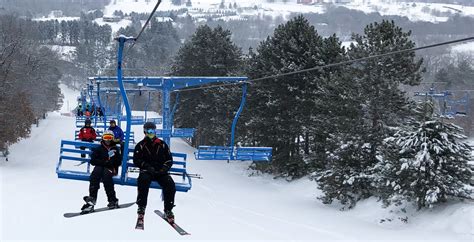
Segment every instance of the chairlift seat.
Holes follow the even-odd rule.
[[[145,123],[144,118],[143,116],[131,116],[130,121],[131,125],[143,125]],[[121,116],[121,121],[128,121],[126,116]]]
[[[59,161],[56,168],[56,171],[58,178],[85,181],[89,181],[92,170],[90,166],[90,158],[91,150],[81,150],[78,148],[82,146],[91,149],[99,146],[99,144],[79,141],[62,140],[61,144]],[[180,153],[172,153],[173,159],[174,161],[173,166],[170,170],[173,176],[181,177],[180,181],[175,181],[177,191],[186,192],[191,189],[192,185],[191,179],[187,173],[186,168],[186,161],[187,155]],[[129,172],[129,168],[136,166],[130,162],[133,158],[134,147],[130,147],[126,167],[127,171],[123,179],[120,175],[113,177],[115,184],[120,185],[137,186],[137,181],[138,173],[133,173]],[[161,189],[158,183],[152,181],[151,188]],[[74,166],[72,166],[71,161],[76,161],[79,163]],[[80,154],[87,154],[86,158],[80,157]],[[63,167],[69,164],[69,168],[65,168]],[[78,164],[83,164],[79,166]],[[118,169],[123,169],[122,167]]]
[[[152,122],[156,124],[156,125],[161,124],[162,124],[163,120],[162,118],[147,118],[146,122]]]
[[[197,151],[195,153],[195,158],[198,160],[230,160],[233,149],[232,147],[222,146],[199,146]]]
[[[236,150],[236,154],[235,159],[238,160],[244,160],[257,161],[270,162],[272,159],[272,148],[270,147],[237,147]]]
[[[175,128],[172,133],[172,137],[190,138],[194,137],[195,129],[193,128]]]

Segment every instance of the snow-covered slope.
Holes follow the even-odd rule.
[[[466,43],[453,46],[451,49],[452,52],[457,53],[461,53],[472,56],[474,55],[474,42],[470,42]]]
[[[408,17],[412,21],[444,22],[448,20],[448,16],[452,16],[454,14],[459,14],[465,16],[474,16],[474,7],[465,6],[454,4],[428,3],[410,1],[408,0],[404,1],[380,0],[352,0],[352,3],[344,5],[346,7],[352,9],[360,10],[368,13],[373,12],[377,12],[383,15],[396,15]]]
[[[194,180],[192,189],[187,193],[177,193],[175,211],[177,222],[193,235],[183,237],[179,235],[153,213],[153,209],[162,209],[159,190],[150,191],[144,231],[135,231],[136,207],[68,219],[63,217],[63,213],[78,211],[82,204],[82,197],[88,193],[88,182],[56,179],[55,168],[58,158],[60,139],[72,139],[74,128],[74,118],[62,116],[55,111],[41,122],[39,128],[34,128],[30,138],[21,141],[11,147],[10,162],[0,161],[0,241],[21,240],[65,241],[70,240],[82,241],[95,240],[108,241],[169,240],[217,240],[274,240],[295,241],[299,240],[322,241],[398,241],[402,240],[419,241],[473,241],[474,232],[473,223],[474,207],[472,203],[459,203],[414,215],[407,225],[398,221],[380,224],[379,220],[391,215],[372,199],[363,202],[353,210],[341,213],[335,205],[328,206],[322,204],[314,198],[320,194],[314,183],[305,179],[290,183],[267,176],[248,176],[247,163],[218,161],[195,161],[192,154],[194,149],[178,139],[172,141],[172,151],[188,153],[189,173],[202,173],[203,180]],[[117,195],[121,202],[135,201],[137,188],[116,186]],[[62,86],[66,101],[73,103],[78,94]],[[98,207],[106,204],[105,195],[102,188],[99,192]],[[134,129],[138,139],[141,135],[139,126]]]
[[[246,12],[255,7],[259,8],[264,13],[271,15],[275,14],[280,15],[290,12],[321,12],[324,6],[320,5],[307,5],[297,4],[295,0],[290,0],[285,3],[282,0],[271,3],[265,0],[241,0],[237,1],[233,0],[227,0],[224,5],[225,9],[229,10],[228,5],[236,3],[238,7],[243,8]],[[118,0],[117,1],[113,1],[105,8],[104,15],[112,15],[115,10],[120,10],[125,13],[136,12],[142,13],[145,12],[151,12],[157,1],[136,0]],[[218,10],[222,0],[192,0],[192,7],[186,7],[186,5],[177,6],[172,4],[171,1],[162,1],[162,2],[158,10],[162,11],[175,9],[188,8],[191,14],[196,12],[200,9],[204,11],[213,10]]]
[[[468,16],[474,16],[474,7],[453,4],[425,3],[416,2],[407,0],[402,2],[390,0],[352,0],[347,3],[335,3],[337,0],[324,0],[322,4],[314,4],[310,5],[298,4],[296,0],[287,0],[289,1],[276,0],[272,3],[266,0],[227,0],[224,5],[226,10],[233,10],[228,8],[229,4],[234,5],[234,2],[243,12],[237,12],[238,15],[244,15],[254,14],[273,16],[285,16],[291,13],[306,13],[311,12],[320,13],[325,11],[326,7],[331,6],[340,6],[352,9],[360,10],[366,12],[378,12],[382,15],[394,15],[405,16],[414,21],[420,21],[441,22],[445,21],[454,14],[458,14]],[[117,0],[112,2],[105,8],[104,15],[112,15],[114,11],[119,10],[125,13],[136,12],[151,12],[156,2],[157,1],[137,0]],[[188,7],[190,16],[194,16],[207,11],[220,10],[219,6],[222,0],[192,0],[192,7]],[[163,1],[159,8],[161,11],[165,10],[178,9],[186,7],[185,5],[179,6],[172,5],[170,1]],[[253,10],[256,6],[258,10],[256,14]]]

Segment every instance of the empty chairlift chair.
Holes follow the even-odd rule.
[[[271,162],[272,158],[272,147],[238,147],[234,146],[235,130],[236,125],[239,117],[243,109],[245,104],[247,88],[246,82],[243,86],[243,92],[240,106],[235,116],[232,124],[231,135],[231,141],[229,146],[199,146],[195,154],[195,158],[198,160],[231,160],[252,161],[267,162]]]

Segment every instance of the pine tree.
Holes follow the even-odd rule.
[[[172,57],[176,54],[180,45],[181,44],[176,30],[170,22],[158,22],[153,19],[151,23],[151,27],[149,30],[145,31],[143,37],[149,40],[141,46],[139,53],[137,54],[143,58],[139,58],[143,63],[143,67],[147,69],[147,71],[156,75],[164,75],[165,70],[169,70],[169,66],[172,61]]]
[[[355,66],[355,80],[360,83],[362,95],[365,97],[366,112],[365,113],[370,132],[367,142],[370,144],[371,152],[371,162],[376,162],[377,151],[380,146],[389,127],[393,125],[397,127],[397,122],[403,117],[407,115],[407,99],[399,87],[401,84],[410,85],[417,85],[421,80],[422,65],[422,60],[416,60],[415,52],[408,52],[408,53],[393,55],[387,57],[374,59],[363,62]],[[381,54],[394,51],[413,48],[415,45],[413,41],[409,40],[411,32],[405,32],[392,21],[385,20],[380,23],[369,24],[364,31],[364,35],[354,35],[353,38],[357,44],[353,45],[348,53],[352,58],[358,58]]]
[[[222,87],[215,88],[182,92],[178,110],[175,116],[177,127],[190,127],[198,129],[193,142],[197,145],[203,144],[214,145],[228,145],[230,127],[235,111],[238,107],[240,99],[240,87]],[[219,26],[213,29],[206,25],[199,27],[189,41],[184,44],[179,50],[175,58],[172,68],[172,75],[181,76],[233,76],[238,75],[242,67],[242,54],[240,49],[231,40],[231,32]]]
[[[243,142],[253,145],[269,146],[273,148],[272,172],[291,178],[306,175],[308,171],[308,164],[304,162],[301,152],[301,139],[308,131],[312,114],[315,113],[315,97],[314,93],[318,86],[319,81],[317,77],[322,73],[316,71],[256,82],[251,89],[249,96],[248,108],[244,111],[247,125],[247,136]],[[303,16],[299,16],[277,27],[273,35],[260,43],[254,54],[253,50],[250,55],[248,74],[252,79],[310,68],[324,64],[322,55],[323,39]]]
[[[471,155],[472,149],[465,141],[462,128],[446,121],[434,114],[432,101],[418,103],[415,117],[409,121],[396,132],[394,136],[385,139],[384,143],[385,147],[384,158],[375,168],[376,172],[380,175],[378,179],[378,189],[381,197],[387,205],[393,204],[398,205],[405,201],[414,202],[418,208],[429,207],[437,203],[444,202],[451,196],[458,197],[467,197],[471,191],[468,187],[472,175],[468,165]]]
[[[318,187],[324,194],[319,198],[325,203],[332,203],[335,199],[348,208],[352,208],[360,200],[371,196],[373,188],[371,176],[372,174],[371,170],[367,169],[372,164],[369,160],[370,152],[370,146],[366,143],[368,130],[365,125],[363,100],[360,95],[360,87],[353,79],[351,72],[343,69],[343,72],[336,76],[332,76],[333,81],[325,83],[320,95],[323,101],[320,105],[326,108],[319,108],[318,116],[316,116],[315,125],[314,129],[318,131],[314,137],[314,141],[315,147],[313,148],[310,156],[311,162],[316,171],[310,178],[316,180]]]
[[[369,60],[355,64],[339,78],[340,87],[330,89],[335,91],[335,101],[331,106],[331,113],[328,117],[332,124],[327,126],[333,127],[333,133],[327,134],[326,157],[318,157],[324,162],[313,177],[317,180],[320,189],[325,193],[322,197],[323,201],[329,203],[336,199],[350,208],[354,206],[357,201],[375,194],[374,178],[375,174],[373,168],[380,160],[383,139],[391,133],[392,127],[397,126],[409,113],[408,102],[404,94],[398,87],[402,84],[413,85],[420,82],[421,61],[415,60],[415,53],[401,54]],[[364,35],[354,35],[353,38],[356,42],[348,52],[349,58],[360,58],[414,47],[414,43],[408,39],[410,32],[405,32],[390,21],[368,25],[364,31]]]

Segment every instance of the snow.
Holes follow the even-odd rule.
[[[474,55],[474,41],[472,41],[465,43],[456,45],[451,48],[451,52],[454,53],[469,53],[470,55]]]
[[[324,13],[330,4],[317,4],[309,5],[297,4],[297,0],[290,0],[286,3],[280,0],[270,3],[265,0],[229,0],[225,1],[225,9],[220,9],[219,6],[222,0],[192,0],[192,7],[186,7],[186,5],[177,6],[172,4],[171,1],[163,1],[157,11],[162,11],[184,9],[188,11],[179,16],[184,16],[188,14],[193,17],[195,22],[207,22],[209,15],[213,15],[214,21],[243,21],[251,18],[269,16],[273,18],[282,17],[287,20],[291,13]],[[361,11],[368,13],[378,12],[382,15],[393,15],[404,16],[413,21],[427,21],[436,23],[447,21],[449,17],[455,14],[459,14],[463,16],[474,16],[474,7],[454,4],[424,3],[409,1],[401,2],[389,0],[351,0],[351,3],[339,4],[331,4],[334,6],[338,6]],[[112,16],[115,11],[121,11],[127,14],[132,12],[143,13],[150,13],[157,1],[137,0],[113,0],[104,8],[104,16]],[[94,20],[97,24],[102,25],[109,24],[112,28],[113,33],[116,33],[121,27],[125,27],[131,24],[131,20],[127,19],[123,19],[118,22],[105,22],[102,17]],[[51,14],[47,17],[33,19],[37,21],[57,20],[62,21],[80,20],[78,17],[61,17]],[[239,10],[228,8],[229,4],[237,3]]]
[[[431,3],[425,3],[409,1],[373,0],[368,1],[366,0],[352,0],[352,3],[343,5],[343,6],[348,8],[362,11],[367,13],[378,12],[382,15],[395,15],[404,16],[413,21],[425,21],[434,22],[434,23],[447,21],[448,17],[458,13],[463,16],[474,16],[474,7],[453,4]],[[439,13],[433,15],[433,11]],[[435,16],[440,15],[442,16]]]
[[[44,45],[49,48],[53,51],[58,53],[60,58],[61,59],[66,61],[73,62],[75,53],[76,53],[76,47],[74,46],[53,45],[52,45]]]
[[[63,21],[71,21],[80,20],[80,17],[59,17],[47,16],[49,17],[44,17],[32,19],[34,21],[45,21],[56,20],[60,22]]]
[[[152,209],[162,209],[159,190],[150,190],[144,231],[135,231],[136,206],[129,208],[68,219],[63,217],[63,213],[78,211],[82,205],[82,196],[86,195],[88,188],[87,182],[58,179],[55,173],[55,167],[58,160],[60,139],[73,139],[74,117],[60,116],[60,112],[66,112],[69,108],[63,106],[59,112],[50,112],[46,120],[41,120],[38,128],[33,128],[30,138],[22,140],[11,147],[11,154],[8,162],[0,161],[0,241],[25,240],[65,241],[70,240],[84,241],[89,240],[123,241],[157,240],[245,241],[249,240],[288,241],[308,240],[315,241],[401,241],[473,241],[474,231],[473,227],[474,207],[472,202],[459,202],[420,212],[409,211],[411,218],[407,224],[396,219],[392,222],[379,223],[382,218],[397,216],[382,208],[380,203],[373,199],[364,200],[352,210],[342,212],[337,205],[324,205],[315,198],[321,195],[314,182],[304,178],[291,183],[265,175],[249,176],[248,162],[204,161],[194,161],[193,149],[180,139],[172,140],[172,151],[188,154],[188,172],[201,174],[205,179],[193,181],[193,188],[187,193],[177,193],[175,212],[177,223],[193,235],[183,237],[179,235],[153,213]],[[134,201],[136,197],[136,187],[116,186],[117,195],[122,203]],[[65,105],[68,101],[72,109],[78,93],[61,85],[65,99]],[[106,205],[104,189],[99,191],[98,206]],[[133,126],[137,139],[141,139],[140,128]]]
[[[238,14],[241,16],[233,17],[219,18],[217,19],[230,20],[228,19],[237,20],[245,19],[246,16],[270,16],[274,17],[279,16],[287,16],[291,13],[307,13],[311,12],[318,13],[322,13],[325,7],[321,5],[316,5],[310,6],[298,4],[297,5],[296,0],[290,0],[286,4],[281,1],[276,1],[275,3],[271,3],[261,0],[241,0],[237,1],[226,1],[225,3],[226,11],[230,11],[235,12],[235,9],[228,9],[229,3],[233,4],[236,2],[238,6],[242,8],[243,12]],[[112,1],[109,5],[105,7],[104,14],[107,15],[112,15],[117,10],[127,13],[135,12],[142,13],[150,13],[156,3],[155,1],[146,2],[146,0],[118,0],[116,1]],[[224,10],[219,8],[221,0],[194,0],[191,7],[188,8],[188,13],[193,17],[198,18],[205,12],[220,12]],[[171,1],[163,1],[157,11],[177,10],[183,8],[187,8],[185,5],[177,6],[172,4]],[[257,6],[259,10],[255,11],[252,7]]]
[[[344,46],[346,50],[350,49],[351,45],[352,44],[356,45],[358,43],[355,41],[342,41],[341,44],[343,48]]]
[[[103,18],[97,18],[99,19],[95,19],[94,22],[101,26],[106,25],[107,25],[111,26],[112,30],[112,33],[116,33],[120,28],[124,28],[131,24],[132,22],[132,21],[127,19],[123,19],[118,22],[105,22],[104,23]]]
[[[410,1],[376,0],[351,0],[350,3],[340,4],[333,4],[333,6],[339,6],[362,11],[367,13],[378,12],[382,15],[395,15],[404,16],[413,21],[419,21],[442,22],[447,21],[449,17],[455,14],[459,14],[463,16],[474,16],[474,7],[455,4],[427,3],[423,3]],[[290,0],[286,3],[278,0],[271,4],[265,0],[247,0],[231,1],[227,0],[225,3],[226,10],[235,11],[234,9],[227,9],[230,2],[233,6],[234,2],[244,11],[236,14],[243,19],[247,16],[270,16],[274,17],[279,16],[287,17],[291,13],[323,13],[329,4],[317,4],[309,5],[297,4],[297,0]],[[115,10],[120,10],[126,13],[136,12],[143,13],[149,13],[157,2],[149,0],[148,4],[145,0],[113,0],[105,9],[104,14],[111,15]],[[206,11],[222,11],[219,7],[221,0],[192,0],[192,7],[188,8],[188,13],[195,18],[203,18],[199,15]],[[177,6],[171,4],[171,1],[163,1],[158,10],[161,11],[182,9],[187,8],[185,5]],[[259,7],[257,11],[253,9],[255,6]],[[224,18],[224,20],[232,19],[234,18]],[[335,2],[333,1],[324,1],[327,2]]]
[[[77,97],[80,96],[80,93],[67,87],[66,85],[61,83],[60,86],[61,91],[62,89],[62,93],[64,96],[63,104],[61,107],[59,111],[62,114],[69,113],[73,112],[77,105]]]
[[[232,5],[236,2],[238,7],[247,8],[252,8],[255,6],[262,8],[269,12],[320,12],[323,8],[319,5],[310,6],[298,4],[296,4],[296,0],[290,1],[286,4],[281,1],[275,1],[275,3],[268,3],[267,1],[259,0],[238,0],[240,1],[225,1],[225,6],[227,10],[230,2]],[[113,0],[105,9],[104,13],[110,15],[116,10],[120,10],[125,13],[138,12],[138,13],[147,12],[151,12],[157,1],[151,1],[148,3],[144,0],[138,0],[136,3],[135,0],[117,0],[115,5]],[[205,10],[213,9],[217,10],[222,0],[192,0],[192,6],[188,9],[207,9]],[[187,7],[185,5],[177,6],[172,4],[171,1],[163,1],[158,9],[160,11],[173,10],[185,8]]]

